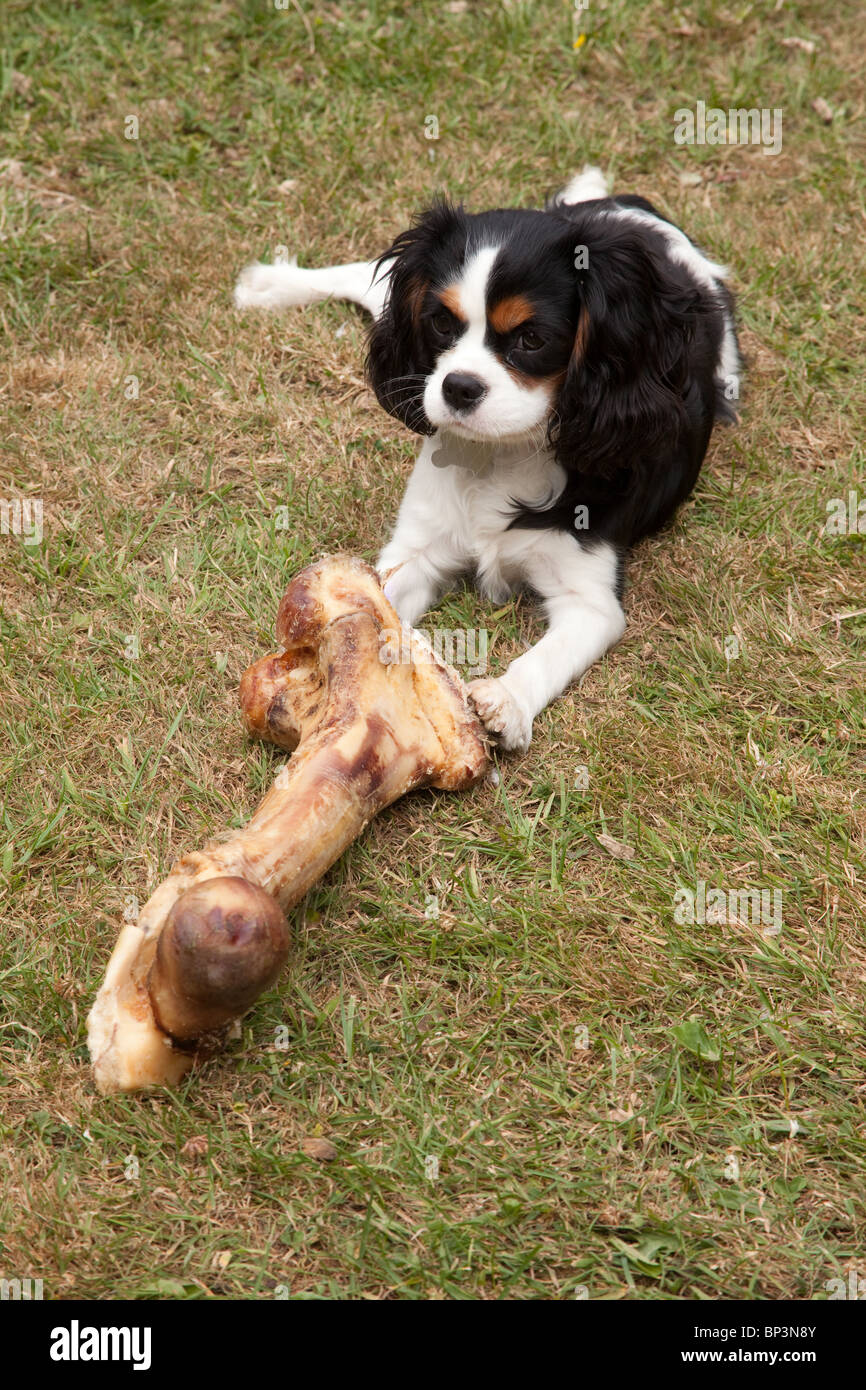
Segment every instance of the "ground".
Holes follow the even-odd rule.
[[[2,534],[2,940],[0,1277],[43,1278],[45,1298],[825,1298],[829,1279],[865,1272],[864,655],[866,611],[863,402],[864,84],[857,4],[559,3],[268,4],[8,3],[3,21],[0,277],[3,497],[43,500],[43,540]],[[119,927],[179,855],[248,817],[283,756],[246,739],[236,709],[240,672],[272,646],[276,604],[291,573],[336,548],[374,558],[412,463],[413,439],[379,410],[363,381],[364,318],[336,303],[271,319],[236,315],[230,288],[243,265],[286,248],[309,264],[372,256],[437,189],[475,208],[540,201],[589,159],[604,166],[617,190],[645,193],[733,272],[748,366],[740,426],[717,433],[698,487],[672,527],[637,551],[627,579],[628,632],[619,647],[539,718],[529,754],[500,760],[501,783],[461,795],[419,793],[379,818],[296,913],[290,971],[246,1019],[230,1049],[174,1092],[103,1100],[92,1089],[83,1025]],[[783,149],[675,144],[674,112],[697,105],[782,109]],[[492,608],[466,589],[443,601],[432,625],[489,629],[494,674],[540,629],[531,600]],[[753,886],[771,894],[766,922],[730,897]],[[724,891],[727,910],[698,911],[699,883]],[[826,533],[834,499],[855,500],[845,528]]]

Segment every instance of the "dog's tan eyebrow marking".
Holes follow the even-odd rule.
[[[488,316],[491,325],[496,333],[505,334],[512,331],[534,315],[534,309],[532,305],[523,295],[515,294],[502,299],[489,311]]]
[[[457,318],[463,322],[467,322],[458,286],[451,285],[438,292],[438,297],[443,305]]]
[[[566,376],[566,369],[562,369],[550,375],[542,377],[534,376],[506,363],[506,370],[514,382],[519,386],[525,389],[532,389],[542,387],[547,390],[549,398],[551,402]]]

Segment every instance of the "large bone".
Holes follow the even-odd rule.
[[[103,1094],[177,1082],[196,1059],[221,1042],[228,1028],[276,978],[289,950],[286,915],[378,812],[411,789],[427,785],[456,791],[474,784],[489,766],[483,730],[456,672],[436,658],[419,634],[402,628],[372,569],[352,558],[331,557],[305,569],[290,584],[278,612],[277,637],[285,650],[251,665],[241,680],[241,703],[248,731],[294,752],[247,826],[228,839],[181,857],[134,921],[123,928],[88,1020],[88,1039],[97,1086]]]

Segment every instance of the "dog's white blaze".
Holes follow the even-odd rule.
[[[462,272],[454,287],[466,326],[455,344],[440,355],[425,387],[424,408],[428,418],[438,428],[455,433],[462,438],[475,440],[520,439],[546,422],[551,403],[550,390],[546,384],[524,387],[512,377],[495,353],[485,342],[487,326],[488,286],[500,247],[486,246],[472,252],[467,258]],[[451,372],[467,373],[477,377],[486,385],[487,393],[472,412],[458,413],[443,399],[442,388],[445,378]]]
[[[483,346],[486,329],[487,288],[499,250],[499,246],[489,246],[477,251],[468,258],[458,284],[458,294],[462,311],[468,323],[468,330],[462,341],[470,340]]]

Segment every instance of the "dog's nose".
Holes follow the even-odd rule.
[[[486,394],[488,388],[480,378],[471,374],[462,372],[452,372],[447,374],[442,383],[442,395],[447,404],[457,411],[467,411],[477,405]]]

